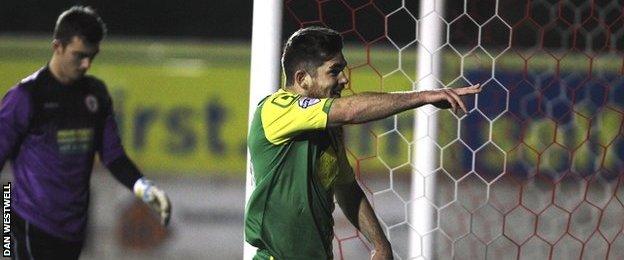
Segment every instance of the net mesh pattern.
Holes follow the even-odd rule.
[[[437,88],[453,88],[479,83],[485,85],[481,94],[464,100],[471,111],[467,114],[457,114],[427,106],[371,123],[345,127],[347,152],[361,186],[374,207],[381,224],[393,247],[395,259],[624,259],[624,11],[622,1],[481,0],[477,1],[446,1],[445,5],[434,3],[432,9],[420,14],[418,1],[364,0],[287,0],[284,5],[285,35],[309,25],[324,25],[339,31],[344,37],[346,45],[344,52],[349,64],[346,71],[350,79],[345,95],[367,91],[402,91],[416,89],[426,78],[433,77]],[[335,259],[367,259],[373,246],[348,222],[337,206],[334,246]],[[425,46],[420,26],[432,22],[442,24],[439,46]],[[431,146],[434,152],[433,167],[420,165],[418,146]],[[418,59],[430,59],[439,70],[432,69],[425,75],[417,75]],[[426,125],[414,125],[415,117],[428,118]],[[418,56],[419,46],[427,49],[426,55]],[[414,132],[418,127],[432,129],[427,131]],[[430,221],[420,219],[424,212]]]

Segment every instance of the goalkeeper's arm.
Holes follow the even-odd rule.
[[[107,165],[108,168],[115,178],[125,186],[132,190],[137,197],[141,199],[151,207],[151,208],[159,213],[161,217],[161,223],[166,226],[169,221],[171,213],[171,203],[165,192],[160,189],[142,175],[135,165],[127,156],[124,155]]]

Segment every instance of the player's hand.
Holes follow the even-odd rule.
[[[393,260],[393,254],[391,249],[389,250],[382,249],[380,250],[375,250],[372,255],[371,258],[371,260]]]
[[[371,254],[371,259],[374,260],[392,260],[393,258],[393,253],[391,245],[388,240],[384,238],[383,242],[374,244],[374,250],[372,256]]]
[[[427,91],[424,91],[425,99],[426,102],[435,106],[438,108],[445,109],[452,108],[456,113],[458,109],[462,109],[466,113],[468,113],[467,109],[460,96],[471,95],[481,92],[482,88],[480,84],[476,84],[471,86],[453,89],[443,89]]]
[[[137,197],[141,199],[147,204],[154,210],[160,214],[161,219],[161,223],[164,227],[168,224],[171,214],[171,204],[169,199],[165,192],[156,186],[149,180],[145,178],[141,178],[135,183],[134,188],[134,192]]]

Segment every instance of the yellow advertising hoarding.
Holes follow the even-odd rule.
[[[90,73],[104,80],[112,97],[125,149],[139,167],[149,172],[170,175],[218,175],[244,177],[246,162],[246,149],[249,73],[249,45],[230,43],[153,42],[111,40],[103,43],[102,53],[96,60]],[[391,171],[409,171],[410,164],[417,168],[418,162],[410,162],[415,141],[436,142],[443,157],[441,166],[448,171],[461,171],[464,163],[471,164],[473,153],[484,158],[475,160],[487,162],[476,168],[485,169],[502,169],[503,159],[509,167],[521,161],[547,168],[539,158],[557,158],[577,168],[592,169],[601,163],[607,168],[621,167],[621,135],[619,130],[623,120],[621,100],[614,100],[622,86],[620,81],[607,83],[609,94],[587,87],[584,96],[577,94],[570,120],[562,118],[556,122],[542,116],[550,106],[557,110],[554,101],[544,107],[541,116],[525,121],[526,127],[506,116],[493,120],[475,114],[472,118],[456,118],[447,111],[438,113],[440,130],[437,136],[427,140],[413,140],[413,112],[404,112],[398,116],[366,124],[346,127],[345,133],[347,149],[354,166],[362,172],[387,174]],[[369,55],[377,59],[370,61],[364,50],[350,47],[345,52],[351,68],[348,72],[352,83],[344,94],[366,91],[396,91],[412,89],[416,75],[398,69],[395,50],[389,49],[371,49]],[[36,39],[0,38],[0,92],[5,93],[8,88],[45,64],[51,54],[47,41]],[[582,57],[571,56],[556,66],[560,71],[555,71],[548,56],[536,56],[529,72],[543,75],[585,73]],[[462,68],[450,57],[445,57],[443,66],[448,73],[441,80],[448,83],[453,79],[450,72],[461,71],[464,77],[477,77],[485,71],[479,62],[472,64],[468,58]],[[523,64],[511,55],[497,60],[497,81],[504,81],[522,74]],[[601,71],[603,76],[614,74],[619,64],[606,57],[595,60],[594,71]],[[481,99],[479,107],[486,113],[497,106],[504,112],[499,104],[512,105],[516,100],[488,104],[493,100]],[[599,111],[592,107],[593,95],[611,95]],[[483,93],[483,97],[505,97],[504,89],[498,88],[499,94]],[[596,154],[594,142],[604,147]],[[521,112],[510,106],[508,110],[517,115]],[[543,98],[548,99],[550,94],[539,90]],[[488,88],[497,88],[490,78]],[[564,149],[547,149],[563,145]],[[539,83],[532,83],[534,88],[540,88]],[[525,107],[535,109],[528,102]],[[586,121],[593,116],[591,124]],[[478,151],[483,143],[483,152]],[[597,159],[582,159],[589,156]]]

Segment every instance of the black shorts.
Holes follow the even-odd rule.
[[[83,241],[78,242],[68,241],[50,234],[38,228],[21,218],[16,212],[12,212],[11,218],[12,222],[11,234],[12,238],[12,259],[26,260],[35,259],[78,259],[83,246]]]

